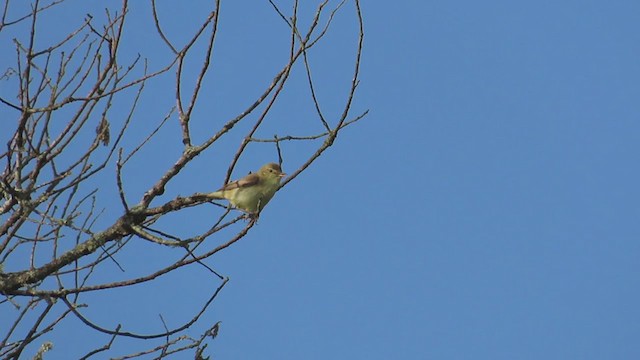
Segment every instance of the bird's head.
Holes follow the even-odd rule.
[[[287,175],[285,174],[287,173],[283,173],[281,168],[279,164],[273,163],[269,163],[265,165],[259,170],[260,174],[270,178],[277,178],[278,180]]]

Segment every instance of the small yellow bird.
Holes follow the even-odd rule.
[[[282,172],[280,165],[273,163],[268,163],[261,167],[257,173],[250,174],[239,180],[234,181],[227,184],[217,191],[209,194],[211,198],[228,200],[233,206],[251,214],[259,213],[271,199],[279,187],[280,181],[286,174]]]

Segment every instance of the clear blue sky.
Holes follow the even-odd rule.
[[[273,199],[250,234],[207,263],[231,279],[193,336],[213,322],[222,321],[220,334],[207,350],[219,359],[640,359],[640,166],[640,1],[460,1],[364,1],[365,43],[360,86],[354,106],[355,113],[370,108],[370,115],[343,132],[329,152]],[[286,56],[287,30],[265,0],[241,4],[225,1],[212,78],[201,94],[206,97],[196,115],[218,124],[244,108],[271,79]],[[131,330],[158,330],[158,312],[173,325],[207,300],[216,282],[200,269],[195,273],[184,271],[168,276],[150,290],[115,292],[108,299],[113,314],[101,319],[97,303],[91,313],[106,325],[122,322]],[[349,2],[341,12],[327,41],[311,55],[321,101],[334,121],[339,113],[350,77],[354,35],[353,6]],[[215,190],[239,141],[231,138],[229,150],[218,148],[189,168],[190,176],[168,190],[168,194]],[[292,127],[295,136],[319,130],[308,101],[304,78],[299,76],[272,115]],[[149,153],[129,172],[132,201],[179,156],[179,138],[168,132],[165,153]],[[197,6],[166,11],[164,17],[173,16],[169,30],[177,39],[186,21],[192,29],[203,15]],[[272,147],[256,148],[239,165],[236,177],[275,159]],[[143,106],[160,108],[159,118],[172,106],[173,88],[155,85],[146,90],[157,99]],[[284,147],[284,171],[294,170],[307,154],[292,144]],[[207,226],[212,220],[206,211],[166,226],[178,229]],[[147,254],[142,245],[136,259],[161,262],[170,252]],[[150,58],[163,47],[150,42],[141,52]],[[64,349],[55,348],[50,359],[63,359]],[[266,38],[280,36],[280,47],[267,43]],[[268,126],[261,135],[269,138],[274,132]],[[128,22],[135,29],[149,24]],[[207,121],[198,124],[207,134]]]

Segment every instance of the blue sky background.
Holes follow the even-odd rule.
[[[248,236],[206,263],[231,278],[203,322],[191,330],[193,337],[219,319],[222,330],[207,350],[217,359],[640,359],[640,171],[638,165],[640,129],[640,3],[636,1],[457,1],[363,2],[365,41],[360,85],[354,105],[354,115],[370,108],[368,117],[341,133],[334,146],[304,173],[277,194]],[[195,138],[200,140],[245,108],[271,80],[287,58],[288,30],[267,2],[224,2],[212,71],[194,115]],[[202,267],[170,274],[150,286],[85,296],[93,305],[84,312],[106,327],[122,323],[129,331],[152,332],[160,331],[159,312],[174,327],[200,307],[218,285]],[[356,34],[353,3],[346,3],[325,41],[310,54],[321,102],[333,123],[339,117],[351,76]],[[321,131],[306,89],[303,69],[299,67],[260,135],[304,135]],[[223,181],[227,165],[247,128],[240,125],[223,143],[198,158],[164,196],[215,190]],[[179,157],[181,146],[175,120],[125,172],[130,202],[137,202],[145,189]],[[134,2],[130,30],[138,34],[125,45],[154,60],[169,55],[152,31],[147,2]],[[182,5],[163,3],[161,9],[172,39],[186,39],[204,16],[205,1]],[[147,86],[147,98],[138,111],[140,129],[156,124],[175,102],[170,77]],[[128,270],[124,277],[176,258],[176,252],[150,249],[147,243],[136,243],[119,259]],[[177,234],[206,229],[217,209],[207,207],[168,220],[162,225]],[[236,178],[277,157],[271,145],[251,145],[235,171]],[[314,148],[291,142],[283,145],[284,171],[294,171]],[[77,7],[77,13],[66,7],[55,20],[80,21],[87,10]],[[60,360],[77,350],[60,345],[47,355]],[[101,180],[102,193],[110,194],[114,178],[110,173]],[[302,21],[307,23],[317,3],[304,2]],[[80,326],[71,320],[62,325],[76,331]],[[147,135],[141,133],[126,140],[132,144]],[[117,211],[105,214],[104,221],[120,216]],[[64,335],[51,335],[51,341],[62,343]]]

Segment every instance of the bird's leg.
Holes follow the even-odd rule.
[[[260,198],[257,203],[256,210],[255,212],[250,212],[249,215],[250,219],[255,219],[256,223],[258,219],[261,211],[261,203],[262,199]]]
[[[247,214],[249,219],[251,220],[255,220],[257,223],[257,221],[259,218],[260,212],[252,212]]]

